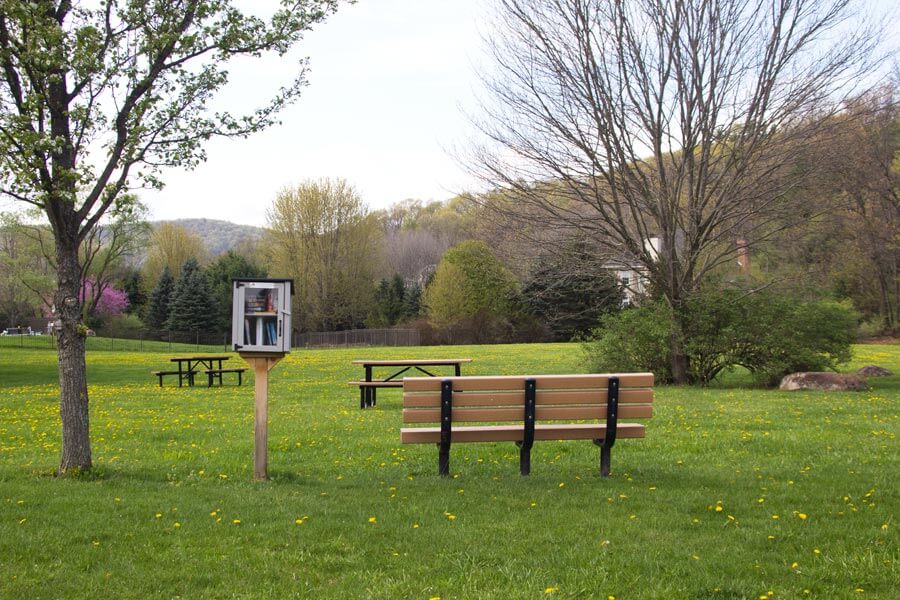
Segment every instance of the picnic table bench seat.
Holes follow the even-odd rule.
[[[352,364],[363,366],[366,376],[362,379],[348,382],[348,385],[358,386],[360,391],[360,409],[377,405],[377,389],[382,388],[402,388],[402,375],[410,370],[414,370],[433,378],[435,374],[424,367],[453,367],[456,376],[461,375],[461,364],[472,362],[472,359],[464,358],[438,358],[434,359],[365,359],[352,360]],[[387,369],[394,372],[387,376],[379,379],[372,376],[374,368]]]
[[[179,386],[181,386],[183,378],[187,377],[189,385],[193,385],[193,373],[190,373],[182,371],[175,370],[173,371],[152,371],[151,374],[157,376],[159,380],[159,386],[162,387],[163,383],[163,378],[170,375],[175,376],[179,376]]]
[[[222,378],[222,374],[227,373],[237,373],[237,382],[238,386],[242,385],[242,375],[248,369],[244,368],[218,368],[216,369],[205,369],[204,372],[208,377],[208,387],[212,387],[214,379],[218,377],[219,385],[223,385]]]
[[[619,422],[619,419],[643,419],[652,417],[653,373],[618,374],[510,376],[475,376],[438,378],[404,378],[403,383],[403,423],[415,426],[401,428],[401,444],[436,443],[439,447],[439,473],[443,476],[449,475],[449,454],[451,443],[514,441],[520,447],[520,471],[523,476],[530,474],[530,451],[535,440],[591,440],[600,446],[600,475],[609,476],[612,449],[617,438],[644,438],[646,428],[642,423]]]

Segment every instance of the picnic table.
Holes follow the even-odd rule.
[[[390,360],[374,359],[365,359],[353,360],[351,364],[363,366],[365,371],[364,379],[357,381],[351,381],[349,385],[357,385],[360,389],[360,409],[376,405],[376,393],[378,388],[401,388],[403,384],[401,376],[412,368],[429,377],[438,376],[423,367],[454,367],[454,376],[461,376],[461,364],[473,362],[471,358],[453,358],[451,359],[394,359]],[[373,379],[373,372],[375,368],[382,369],[399,369],[386,377],[378,379]]]
[[[152,373],[159,378],[159,383],[161,388],[164,375],[178,375],[179,387],[186,381],[188,386],[194,386],[194,378],[198,371],[202,368],[209,377],[209,383],[211,387],[214,376],[218,378],[221,385],[221,373],[226,372],[237,372],[237,369],[223,369],[222,363],[232,357],[225,355],[200,355],[198,356],[183,356],[171,358],[170,362],[177,363],[177,370],[163,371],[156,371]]]

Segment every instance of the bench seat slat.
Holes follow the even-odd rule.
[[[461,406],[497,406],[524,405],[524,391],[470,391],[464,392],[454,391],[452,403],[454,407]],[[565,405],[586,404],[605,405],[607,401],[607,390],[546,390],[537,389],[536,394],[536,405]],[[440,407],[441,398],[440,392],[404,392],[404,406],[414,408]],[[650,404],[653,400],[653,391],[649,389],[619,389],[619,404]]]
[[[556,420],[574,420],[605,419],[607,415],[607,405],[597,405],[593,406],[536,406],[535,417],[537,422]],[[524,407],[470,408],[458,408],[454,406],[452,410],[452,422],[491,422],[524,420]],[[439,408],[427,409],[404,409],[403,414],[403,423],[440,423],[441,412]],[[653,416],[653,408],[649,405],[625,405],[619,407],[618,418],[649,418]]]
[[[536,424],[534,440],[582,440],[605,439],[606,424]],[[489,442],[522,441],[524,433],[521,425],[511,426],[484,426],[452,427],[452,442]],[[440,427],[430,427],[428,428],[401,428],[401,443],[440,443]],[[644,424],[632,423],[618,423],[616,438],[643,438],[645,434]]]
[[[621,387],[652,387],[654,383],[654,377],[652,373],[625,373],[619,374],[541,375],[532,376],[536,380],[537,388],[572,389],[606,388],[610,375],[619,377]],[[523,376],[462,376],[452,378],[456,389],[465,389],[468,385],[471,389],[494,390],[521,390],[523,385]],[[406,391],[439,391],[442,379],[438,377],[404,377]]]

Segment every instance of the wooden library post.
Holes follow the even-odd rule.
[[[268,402],[268,372],[283,358],[284,354],[278,353],[267,354],[257,353],[239,353],[242,358],[253,368],[255,377],[254,441],[254,480],[261,481],[267,480]]]

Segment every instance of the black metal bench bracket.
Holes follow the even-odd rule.
[[[605,477],[610,475],[611,459],[611,451],[616,439],[619,389],[619,377],[609,377],[608,384],[607,409],[607,415],[605,436],[600,447],[601,452],[600,461],[601,476]]]
[[[452,390],[453,392],[452,380],[444,379],[441,385],[441,428],[439,450],[439,475],[444,476],[449,476],[449,454],[451,442],[452,410]]]
[[[536,379],[526,379],[525,383],[524,416],[523,440],[517,443],[520,450],[520,471],[521,475],[525,476],[530,474],[530,453],[533,446],[535,426]]]

